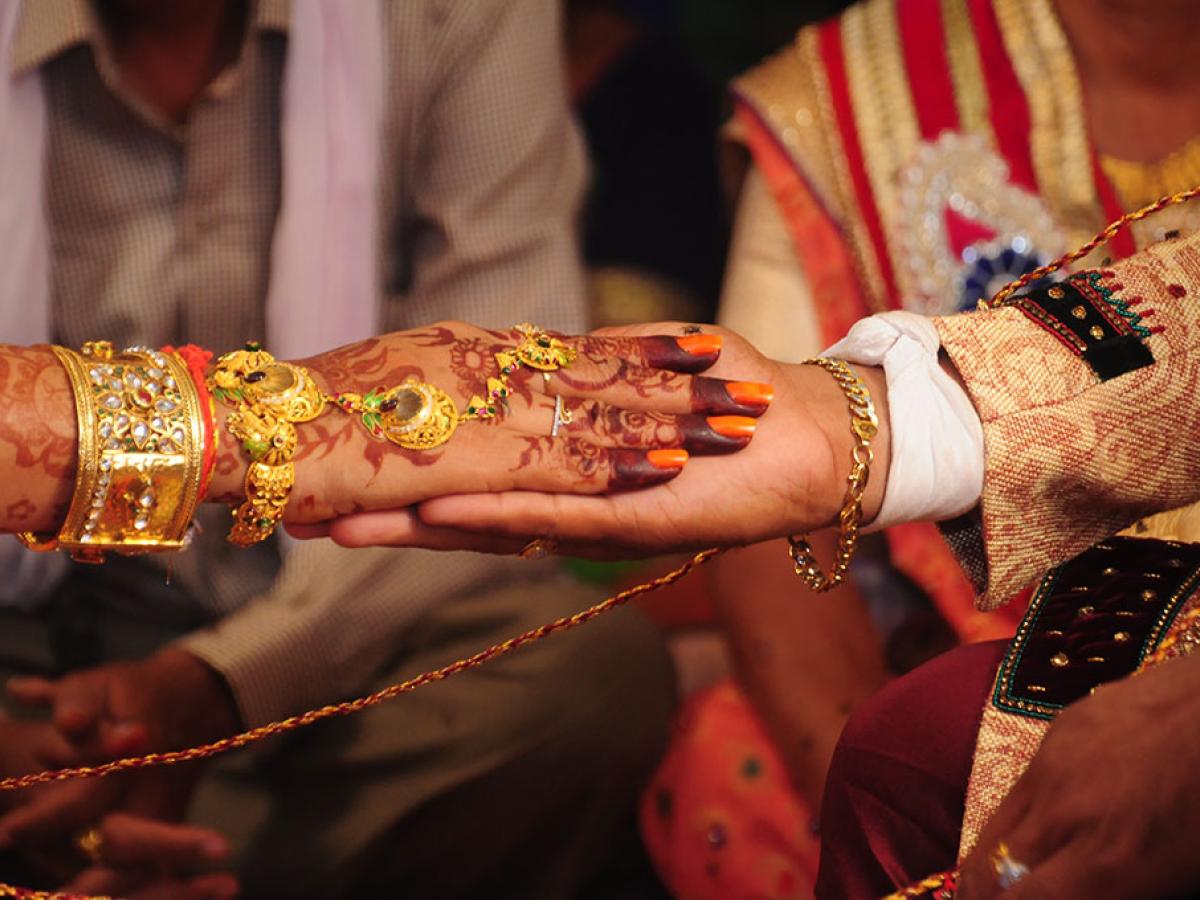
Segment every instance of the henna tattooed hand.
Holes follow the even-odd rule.
[[[547,374],[520,366],[509,376],[506,406],[494,420],[462,422],[447,443],[430,450],[412,451],[372,437],[360,418],[330,408],[316,419],[297,424],[296,484],[288,510],[289,523],[312,523],[362,511],[403,508],[431,498],[454,494],[513,490],[597,494],[659,484],[678,476],[690,454],[727,453],[746,447],[755,431],[755,419],[768,405],[771,393],[763,386],[732,383],[699,374],[718,361],[722,338],[713,335],[671,336],[647,334],[562,338],[577,356],[569,366]],[[301,361],[325,393],[350,392],[364,395],[414,378],[445,390],[462,412],[473,395],[487,396],[488,382],[499,374],[496,353],[513,350],[522,338],[517,331],[492,331],[449,321],[417,330],[377,337]],[[230,500],[240,494],[247,458],[228,437],[222,441],[213,494]],[[561,429],[551,438],[558,395]]]
[[[689,463],[686,476],[644,492],[598,496],[553,495],[525,485],[506,492],[478,493],[430,500],[417,509],[348,517],[321,531],[345,546],[405,545],[511,553],[532,538],[553,537],[563,553],[602,558],[629,557],[702,546],[743,544],[832,525],[843,502],[852,444],[846,398],[827,373],[813,366],[788,365],[769,360],[736,334],[713,327],[682,340],[705,341],[722,338],[720,361],[689,381],[662,372],[646,354],[661,334],[685,334],[677,322],[606,330],[578,341],[579,363],[551,377],[550,392],[562,394],[573,413],[572,428],[611,448],[634,434],[639,442],[669,441],[697,452],[718,452],[738,442],[742,418],[763,412],[771,397],[764,385],[776,386],[770,414],[758,422],[754,443],[729,459],[697,459]],[[881,502],[889,462],[886,387],[881,370],[858,367],[874,398],[882,425],[864,503],[864,522],[874,517]],[[620,410],[589,407],[595,389]],[[534,465],[542,438],[533,437],[528,452]],[[658,412],[646,413],[649,400],[658,403]],[[599,361],[620,358],[617,367]]]

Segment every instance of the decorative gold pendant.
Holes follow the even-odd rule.
[[[378,388],[365,395],[341,393],[331,399],[343,411],[360,414],[364,426],[373,437],[387,440],[406,449],[415,450],[433,449],[447,442],[458,426],[460,418],[455,402],[443,390],[410,376],[401,385],[391,388]]]
[[[573,363],[577,355],[576,351],[557,338],[531,324],[523,323],[514,327],[524,337],[513,353],[520,363],[540,371],[554,371]],[[500,358],[508,354],[500,354],[497,359],[503,370],[507,361]]]
[[[410,450],[428,450],[440,446],[449,440],[458,426],[459,416],[455,403],[445,392],[434,386],[412,378],[407,380],[399,387],[388,392],[380,405],[383,433],[389,441]]]
[[[292,422],[305,422],[317,418],[324,410],[326,399],[306,369],[287,362],[278,361],[255,342],[250,342],[241,350],[221,356],[212,377],[213,388],[219,399],[229,403],[230,399],[251,404],[259,404],[276,417]]]

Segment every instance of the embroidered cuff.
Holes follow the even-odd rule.
[[[1144,340],[1157,330],[1144,322],[1149,312],[1141,308],[1144,298],[1117,296],[1122,287],[1111,270],[1090,270],[1073,275],[1061,283],[1036,288],[1012,304],[1034,322],[1046,330],[1086,363],[1101,382],[1152,364],[1155,359]]]

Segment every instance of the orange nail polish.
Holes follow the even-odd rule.
[[[755,433],[757,421],[751,417],[729,415],[731,416],[715,416],[706,418],[707,424],[713,431],[722,436],[735,439],[749,440]]]
[[[771,385],[762,383],[744,382],[730,382],[725,385],[726,391],[736,403],[741,404],[764,407],[770,404],[774,397],[774,390]]]
[[[719,353],[723,344],[722,337],[718,335],[706,334],[685,335],[676,339],[679,346],[687,353],[698,356],[707,356]]]
[[[647,452],[646,457],[649,462],[658,469],[674,469],[681,468],[687,463],[689,456],[687,451],[680,449],[660,449]]]

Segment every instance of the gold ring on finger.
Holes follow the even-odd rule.
[[[520,559],[532,561],[544,559],[557,551],[558,543],[554,539],[548,538],[539,538],[530,542],[517,554]]]
[[[550,433],[550,437],[557,437],[559,432],[563,426],[570,425],[573,420],[573,413],[565,407],[563,399],[560,395],[556,395],[555,398],[553,418]]]

